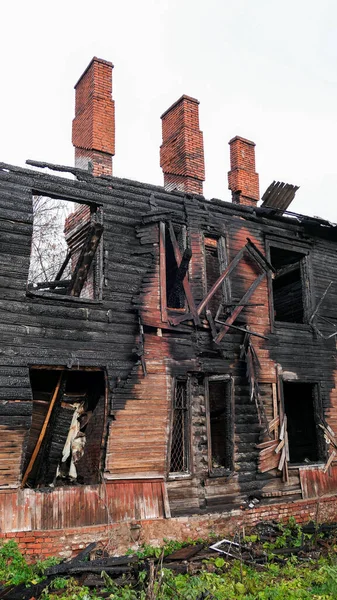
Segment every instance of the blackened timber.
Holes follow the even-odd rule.
[[[177,269],[174,282],[170,291],[168,299],[168,306],[174,306],[176,297],[178,297],[181,303],[182,289],[182,283],[187,273],[192,255],[190,248],[186,248],[182,257],[181,262]]]
[[[186,276],[187,272],[186,270],[185,276],[183,280],[183,285],[186,297],[192,317],[196,325],[200,325],[200,320],[195,306],[195,302],[193,296],[189,283]],[[177,240],[175,234],[173,226],[171,220],[168,224],[171,240],[174,251],[175,256],[178,267],[180,266],[182,258]]]
[[[100,241],[103,231],[103,226],[99,223],[95,223],[90,226],[86,239],[84,243],[69,286],[69,295],[77,297],[79,296],[85,283],[88,273]]]

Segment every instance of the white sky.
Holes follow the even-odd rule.
[[[116,104],[116,156],[114,160],[114,175],[162,185],[162,175],[159,165],[159,148],[161,141],[161,114],[183,93],[200,99],[200,125],[204,135],[206,169],[205,196],[231,200],[227,185],[229,165],[229,139],[237,134],[256,141],[256,159],[261,195],[274,178],[301,186],[291,207],[294,211],[321,216],[337,222],[337,173],[336,122],[337,100],[337,4],[335,0],[153,0],[59,0],[55,3],[36,0],[17,0],[1,4],[1,74],[0,127],[2,146],[0,160],[23,166],[27,158],[72,165],[71,122],[74,115],[74,85],[94,55],[114,62],[113,93]]]

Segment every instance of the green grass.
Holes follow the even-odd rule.
[[[337,599],[337,559],[335,554],[336,548],[333,539],[330,545],[331,553],[317,559],[310,558],[310,551],[305,561],[293,556],[288,557],[283,564],[272,562],[256,568],[242,564],[238,561],[227,561],[225,555],[215,555],[203,561],[202,569],[193,574],[175,574],[168,569],[157,566],[154,587],[154,597],[158,600],[323,600]],[[28,586],[43,581],[45,568],[58,561],[53,559],[29,565],[19,551],[17,545],[13,540],[0,544],[0,584],[5,585],[14,585],[22,583]],[[45,589],[40,597],[43,600],[100,600],[100,593],[79,585],[74,578],[64,578],[58,577]],[[113,600],[146,600],[147,572],[140,571],[137,585],[133,587],[127,583],[122,587],[115,584],[106,573],[102,574],[104,581],[104,595]],[[279,535],[273,544],[269,542],[268,555],[275,548],[291,545],[296,548],[304,540],[302,530],[296,524],[290,523],[280,528]],[[186,545],[176,542],[168,542],[164,549],[145,546],[139,550],[138,555],[140,559],[161,557]],[[246,543],[254,545],[259,544],[258,535],[252,535],[245,538]],[[304,541],[310,542],[309,538]]]

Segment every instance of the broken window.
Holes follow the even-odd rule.
[[[224,253],[224,241],[225,240],[213,237],[205,237],[204,240],[205,262],[206,282],[206,292],[208,293],[212,287],[216,282],[224,269],[226,264]],[[214,315],[216,314],[220,305],[224,300],[225,285],[229,283],[227,279],[216,291],[206,306],[212,313]]]
[[[320,412],[318,406],[318,392],[317,385],[312,383],[294,382],[283,381],[284,408],[287,419],[287,426],[289,450],[289,463],[299,463],[323,460],[325,452],[323,436],[318,426],[320,419]]]
[[[171,433],[170,460],[169,473],[189,473],[190,453],[190,421],[188,401],[188,391],[187,380],[175,380],[173,403]]]
[[[23,473],[22,486],[34,487],[57,486],[80,484],[93,484],[99,482],[102,463],[102,447],[105,418],[105,380],[103,371],[87,370],[66,370],[31,368],[30,375],[33,398],[33,407],[32,422],[29,436]]]
[[[165,314],[166,308],[185,310],[185,298],[184,281],[192,254],[190,249],[186,247],[186,229],[183,225],[162,222],[160,225],[160,233],[161,253],[160,264],[161,273],[162,313]]]
[[[58,294],[93,299],[99,298],[101,290],[102,250],[100,242],[103,229],[101,222],[102,216],[99,209],[85,204],[77,204],[69,201],[41,196],[33,196],[33,228],[31,254],[28,281],[28,291],[33,292]]]
[[[276,269],[272,282],[274,318],[277,322],[299,323],[304,323],[306,320],[306,305],[307,299],[305,295],[305,287],[303,281],[305,274],[305,265],[306,255],[299,252],[281,247],[270,246],[270,259],[272,266]]]
[[[208,394],[208,401],[207,414],[208,420],[208,450],[209,470],[211,474],[219,475],[224,474],[224,472],[233,469],[233,450],[234,444],[232,382],[229,378],[218,376],[212,376],[207,379]]]
[[[183,309],[185,306],[185,295],[182,282],[189,264],[189,260],[184,259],[185,239],[185,231],[183,227],[179,225],[173,225],[174,232],[182,258],[183,264],[181,264],[179,269],[177,262],[171,237],[168,223],[165,226],[165,258],[166,280],[166,303],[168,308],[177,309]]]

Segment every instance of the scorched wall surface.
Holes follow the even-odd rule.
[[[8,531],[80,527],[108,523],[107,504],[114,521],[222,511],[248,506],[253,497],[263,503],[303,499],[303,469],[308,470],[305,489],[310,491],[310,472],[322,471],[328,456],[328,447],[314,464],[291,465],[278,471],[273,453],[270,468],[262,470],[261,442],[281,441],[282,381],[296,381],[317,386],[319,418],[334,431],[336,427],[336,346],[329,321],[309,321],[331,281],[332,286],[319,306],[319,315],[332,321],[336,319],[336,229],[317,220],[293,219],[270,211],[213,200],[112,177],[96,178],[78,169],[74,180],[1,164],[0,169],[0,252],[1,266],[0,289],[0,501],[2,525]],[[33,408],[29,369],[37,366],[68,370],[101,369],[105,375],[106,401],[99,485],[58,489],[20,490]],[[221,243],[222,271],[247,244],[247,237],[270,262],[270,246],[279,246],[305,255],[306,269],[301,275],[307,313],[303,323],[276,323],[271,302],[272,272],[268,267],[245,307],[231,323],[242,329],[229,328],[218,344],[203,310],[198,324],[184,317],[190,308],[169,310],[164,293],[163,231],[169,222],[184,230],[185,243],[192,251],[188,278],[192,297],[197,307],[207,293],[204,237]],[[103,217],[102,300],[91,300],[46,293],[26,293],[33,220],[31,195],[35,193],[100,207]],[[230,382],[232,393],[232,468],[220,471],[210,464],[210,424],[206,389],[213,376]],[[172,395],[176,380],[188,381],[189,415],[188,469],[180,475],[169,473],[172,424]],[[250,255],[245,255],[225,282],[222,294],[232,311],[263,271]],[[243,352],[245,328],[264,337],[248,336],[259,362],[255,373],[261,404],[251,401],[252,377],[247,375],[247,361]],[[72,493],[81,498],[84,520],[70,509]],[[279,423],[268,438],[264,437],[265,424],[279,418]],[[335,493],[325,482],[316,494]],[[51,519],[51,510],[63,516]]]

